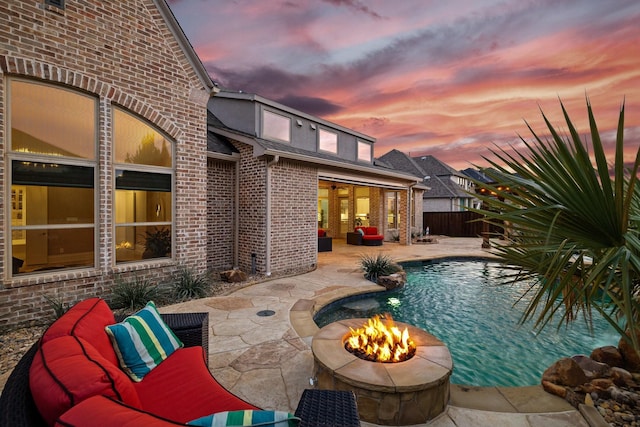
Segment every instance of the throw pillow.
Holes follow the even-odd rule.
[[[212,427],[258,427],[297,427],[300,419],[289,413],[282,411],[254,410],[237,410],[235,411],[228,411],[217,413],[196,419],[187,423],[189,426]]]
[[[160,317],[154,303],[150,301],[144,308],[117,324],[107,326],[105,329],[110,338],[122,369],[136,382],[142,381],[143,377],[179,348],[184,347],[182,343]]]
[[[365,234],[365,233],[363,229],[361,228],[357,228],[357,232],[359,232],[363,237]]]

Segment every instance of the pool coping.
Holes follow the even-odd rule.
[[[541,385],[518,387],[482,387],[451,384],[450,406],[462,408],[486,411],[508,413],[542,413],[576,411],[576,409],[565,400],[544,391]],[[324,307],[340,299],[370,293],[383,292],[387,289],[375,284],[370,285],[354,287],[341,287],[316,296],[310,299],[299,299],[291,308],[289,312],[290,322],[297,335],[310,347],[313,336],[320,330],[312,318]]]

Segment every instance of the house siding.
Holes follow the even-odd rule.
[[[0,275],[4,278],[0,292],[0,331],[41,321],[52,313],[42,296],[54,296],[69,303],[91,296],[107,296],[116,278],[127,280],[135,275],[138,279],[161,281],[174,271],[178,264],[193,268],[197,273],[205,269],[206,246],[201,244],[207,236],[206,149],[206,105],[208,94],[152,0],[127,0],[115,2],[89,1],[81,2],[67,1],[65,11],[44,6],[43,2],[14,0],[0,3],[0,129],[0,154],[5,160],[6,122],[5,88],[8,76],[31,78],[83,91],[99,98],[100,112],[98,162],[97,166],[99,209],[96,223],[98,260],[95,268],[75,271],[67,271],[9,279],[7,272],[6,236],[0,232],[0,257],[5,261],[0,268]],[[111,133],[111,106],[117,104],[144,118],[175,140],[175,238],[173,260],[130,264],[115,266],[113,255],[113,188]],[[7,188],[6,165],[0,162],[0,188]],[[4,202],[8,199],[4,195],[0,200],[0,222],[6,223]]]

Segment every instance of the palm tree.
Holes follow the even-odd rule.
[[[498,160],[485,159],[492,166],[482,170],[495,184],[475,183],[485,191],[475,195],[483,201],[483,208],[474,210],[484,215],[484,221],[498,226],[508,223],[508,233],[504,239],[492,239],[491,249],[505,264],[513,267],[505,276],[510,280],[533,279],[525,295],[532,296],[521,320],[535,319],[535,327],[543,328],[553,319],[559,318],[558,327],[581,316],[589,323],[594,309],[638,350],[640,309],[640,191],[637,174],[640,161],[640,149],[631,168],[625,167],[623,153],[624,103],[620,111],[617,130],[614,163],[608,163],[590,103],[587,99],[592,149],[591,154],[577,132],[562,102],[561,106],[569,134],[562,137],[542,112],[550,136],[544,140],[526,123],[535,140],[531,144],[519,137],[527,149],[511,154],[501,148],[492,152]]]

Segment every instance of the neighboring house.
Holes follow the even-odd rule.
[[[452,168],[431,155],[413,157],[394,149],[379,158],[380,161],[398,171],[404,171],[422,178],[424,185],[428,187],[423,196],[423,212],[449,212],[462,211],[467,207],[479,208],[479,200],[471,194],[474,190],[474,185],[467,175]]]
[[[216,148],[209,152],[210,193],[220,186],[220,176],[224,170],[225,183],[232,182],[235,190],[224,199],[234,201],[224,213],[209,216],[211,242],[221,241],[228,250],[229,259],[219,261],[263,274],[309,271],[317,262],[317,228],[325,229],[332,238],[342,238],[358,224],[376,226],[382,232],[391,227],[396,228],[401,243],[410,244],[412,226],[421,227],[422,217],[421,204],[423,187],[418,184],[420,180],[410,174],[375,166],[373,162],[373,138],[344,127],[298,111],[257,95],[240,92],[222,91],[209,101],[209,133],[219,139],[223,139],[229,144],[225,153]],[[214,231],[218,215],[226,219],[236,216],[239,220],[233,224],[233,232],[225,235],[223,230]]]
[[[16,0],[0,5],[0,136],[2,196],[0,250],[2,254],[0,298],[0,330],[44,319],[52,313],[45,296],[71,303],[89,296],[106,295],[117,279],[165,281],[182,265],[198,272],[205,272],[207,213],[206,183],[207,171],[207,103],[216,88],[163,0],[95,1],[75,1],[57,2]]]
[[[410,243],[410,225],[422,221],[420,180],[407,173],[378,168],[373,163],[373,138],[288,108],[257,96],[229,92],[219,93],[164,0],[82,1],[17,0],[0,4],[0,139],[2,191],[0,245],[1,256],[0,331],[40,321],[52,313],[45,297],[71,303],[89,296],[107,296],[117,280],[167,282],[181,266],[198,273],[235,267],[261,274],[309,271],[317,264],[317,227],[328,229],[333,238],[340,238],[360,220],[385,230],[391,220],[398,227],[401,243]]]

